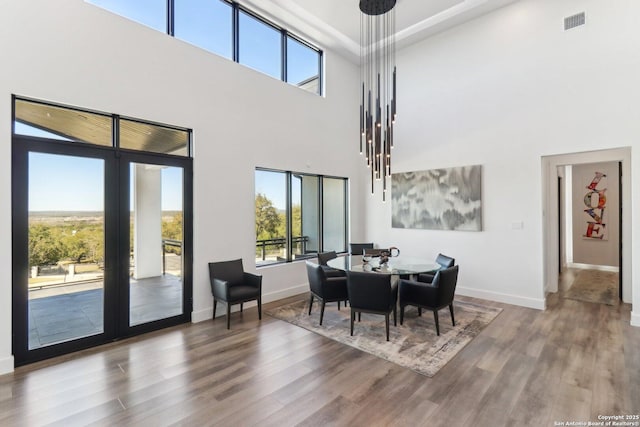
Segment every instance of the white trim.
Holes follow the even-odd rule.
[[[302,294],[308,291],[309,287],[308,283],[303,284],[272,292],[263,294],[262,299],[263,304],[275,301],[296,295]],[[213,310],[213,306],[210,306],[204,309],[192,312],[192,323],[196,323],[212,319]],[[217,318],[226,315],[226,308],[217,310]],[[252,307],[257,305],[257,301],[251,301],[243,305],[246,307]],[[231,311],[232,313],[240,310],[239,305],[233,305]]]
[[[613,272],[619,272],[619,267],[615,266],[599,265],[584,264],[580,263],[576,263],[570,262],[572,263],[567,263],[567,268],[586,269]]]
[[[632,311],[631,314],[631,316],[630,325],[636,327],[640,327],[640,313],[637,313]]]
[[[0,360],[0,375],[10,373],[14,371],[14,357],[12,356],[11,356],[1,359]]]
[[[517,296],[518,295],[505,294],[497,292],[462,287],[458,286],[456,289],[456,293],[460,295],[478,298],[521,306],[545,311],[546,305],[545,299],[540,299]]]
[[[632,236],[632,227],[633,221],[631,213],[633,199],[631,191],[631,173],[632,167],[631,146],[584,152],[564,154],[553,154],[542,156],[542,175],[543,209],[542,213],[544,286],[545,292],[557,292],[558,286],[558,275],[557,268],[558,252],[557,237],[558,233],[557,198],[557,166],[612,161],[622,161],[622,190],[620,194],[623,206],[622,232],[624,243],[622,249],[622,255],[623,269],[621,273],[623,286],[623,302],[632,304],[635,285],[632,281],[632,253],[633,239],[627,236]]]

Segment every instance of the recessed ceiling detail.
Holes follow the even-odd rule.
[[[359,63],[360,47],[360,17],[359,0],[243,0],[242,3],[274,21],[309,39],[322,48],[333,50],[355,63]],[[424,39],[434,34],[448,29],[516,1],[510,0],[397,0],[396,29],[396,48],[400,49],[408,45]]]

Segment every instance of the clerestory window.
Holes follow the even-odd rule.
[[[276,25],[247,8],[230,0],[87,0],[85,1],[194,45],[316,94],[322,95],[322,51],[303,39]]]

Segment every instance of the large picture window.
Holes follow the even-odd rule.
[[[347,233],[347,180],[343,178],[264,169],[256,169],[255,176],[256,265],[260,266],[314,257],[320,252],[327,250],[346,251]]]

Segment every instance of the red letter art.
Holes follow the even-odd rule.
[[[593,239],[604,240],[606,228],[606,224],[603,222],[606,204],[606,188],[602,189],[597,188],[604,177],[605,179],[603,183],[606,183],[606,174],[597,171],[592,181],[586,188],[590,191],[584,195],[584,203],[587,208],[584,211],[589,217],[587,224],[586,234],[582,237]]]

